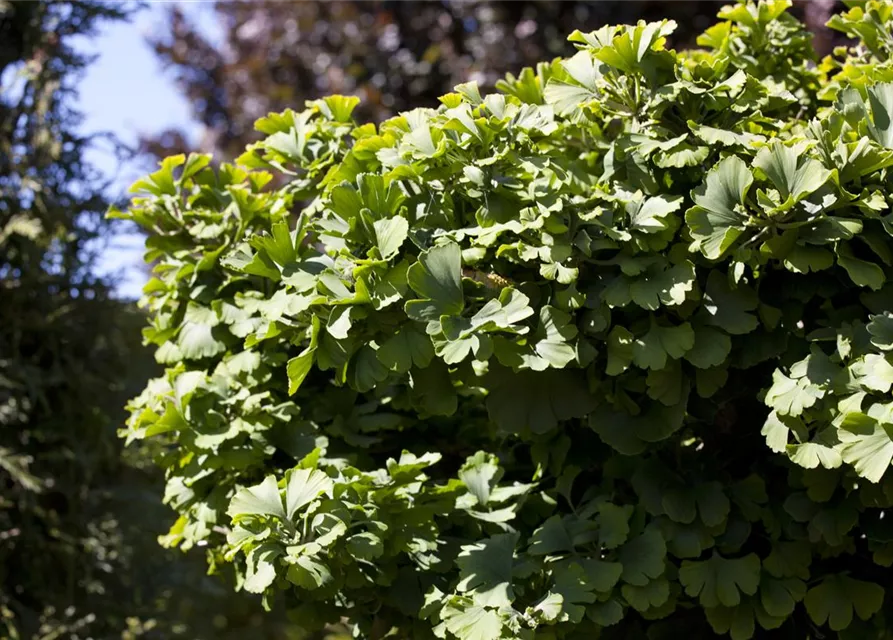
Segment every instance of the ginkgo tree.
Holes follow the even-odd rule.
[[[893,559],[893,472],[893,216],[890,212],[893,145],[893,2],[858,2],[829,24],[858,42],[817,63],[803,26],[777,0],[727,6],[693,51],[667,49],[673,22],[617,26],[569,36],[578,53],[511,76],[486,96],[471,82],[442,97],[440,107],[411,110],[376,126],[353,121],[354,98],[334,96],[258,121],[262,138],[232,165],[213,166],[206,155],[175,156],[134,186],[135,196],[124,216],[148,229],[147,259],[156,264],[143,301],[153,316],[143,335],[167,369],[132,404],[127,439],[159,438],[168,482],[164,500],[179,514],[163,544],[206,549],[212,570],[231,573],[238,589],[257,594],[308,630],[347,620],[360,638],[521,639],[752,636],[886,638]]]

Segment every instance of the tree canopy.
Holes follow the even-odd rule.
[[[818,61],[810,34],[781,0],[729,5],[688,51],[667,48],[676,24],[668,19],[570,34],[578,53],[507,76],[489,95],[471,81],[440,97],[438,108],[414,108],[376,125],[356,121],[357,97],[332,95],[257,121],[264,139],[249,146],[235,164],[212,165],[208,154],[174,155],[136,185],[129,209],[111,212],[148,229],[147,260],[157,263],[144,300],[153,317],[144,335],[167,370],[131,402],[126,438],[164,445],[165,501],[178,513],[164,544],[207,549],[212,568],[232,568],[238,586],[310,629],[347,618],[359,637],[424,639],[753,637],[769,630],[783,637],[888,637],[891,549],[886,513],[893,505],[893,362],[891,176],[893,161],[893,2],[860,1],[828,24],[857,43]]]
[[[638,20],[676,19],[678,28],[669,36],[675,46],[693,46],[696,35],[711,25],[722,4],[719,0],[677,0],[665,3],[651,0],[551,1],[546,0],[409,2],[380,1],[284,2],[262,0],[249,3],[218,2],[206,6],[211,18],[217,21],[220,33],[210,34],[203,28],[207,21],[195,21],[174,4],[168,11],[166,25],[149,38],[162,64],[169,70],[192,107],[193,119],[206,130],[199,147],[230,161],[239,155],[247,144],[256,140],[253,124],[257,118],[333,93],[354,94],[362,98],[355,115],[360,120],[380,121],[406,109],[437,106],[437,98],[463,82],[475,80],[483,90],[490,90],[504,75],[573,52],[565,36],[575,29],[587,32],[611,23],[634,23]],[[798,4],[811,30],[819,34],[826,54],[832,41],[823,25],[830,16],[833,0],[813,0]],[[190,150],[184,133],[174,128],[144,141],[144,146],[158,158]]]

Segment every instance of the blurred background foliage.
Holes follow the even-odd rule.
[[[105,179],[83,159],[92,139],[79,134],[76,85],[91,59],[77,52],[75,39],[93,35],[103,23],[129,19],[136,6],[89,0],[34,2],[0,0],[0,638],[34,640],[94,638],[302,638],[285,619],[263,612],[255,598],[236,595],[215,576],[205,576],[203,558],[161,550],[156,541],[169,518],[159,500],[162,484],[149,462],[152,450],[122,452],[116,433],[123,420],[123,402],[143,387],[156,365],[139,340],[144,318],[134,304],[114,297],[114,283],[95,274],[102,243],[116,231],[102,216],[110,203]],[[359,95],[363,101],[358,117],[377,121],[414,106],[431,106],[455,84],[474,79],[487,88],[505,74],[569,52],[566,35],[575,29],[592,30],[604,24],[673,17],[680,24],[673,45],[685,48],[712,20],[722,3],[713,1],[477,2],[446,0],[439,2],[217,2],[211,8],[223,28],[220,40],[208,37],[174,4],[165,9],[165,25],[151,37],[151,45],[193,107],[193,117],[207,132],[198,146],[228,159],[255,137],[254,119],[333,92]],[[817,34],[817,47],[826,52],[835,44],[821,26],[836,6],[831,0],[814,0],[799,7]],[[187,136],[177,129],[143,140],[143,151],[157,157],[187,149]]]

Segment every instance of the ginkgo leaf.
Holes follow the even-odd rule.
[[[657,152],[654,157],[654,162],[658,167],[667,168],[672,167],[677,168],[697,166],[703,162],[710,154],[710,148],[702,145],[693,145],[687,142],[682,142],[667,150]]]
[[[558,114],[566,114],[597,98],[597,82],[601,76],[595,61],[589,52],[582,51],[562,62],[562,66],[571,78],[573,83],[558,81],[553,78],[547,83],[543,93],[546,103],[554,106]]]
[[[265,253],[272,261],[281,266],[287,265],[296,261],[297,256],[295,244],[295,233],[289,230],[289,224],[285,221],[281,221],[272,225],[270,235],[263,234],[253,237],[249,242],[260,253]]]
[[[649,442],[658,442],[667,438],[681,428],[684,420],[684,400],[672,407],[652,406],[649,411],[639,415],[631,415],[604,405],[589,414],[589,425],[605,443],[624,455],[639,455],[646,449]],[[681,392],[683,399],[687,394],[687,388],[683,388]]]
[[[304,380],[311,370],[315,359],[315,348],[309,348],[304,350],[301,354],[289,360],[287,367],[287,373],[289,384],[289,395],[296,393]]]
[[[847,243],[840,243],[837,248],[837,262],[846,272],[854,283],[861,287],[866,287],[876,290],[880,290],[883,286],[886,280],[884,272],[877,264],[860,259],[854,256],[851,249]]]
[[[311,322],[310,337],[310,341],[306,348],[296,357],[289,359],[286,367],[286,371],[288,380],[288,391],[289,395],[293,395],[301,386],[306,377],[308,376],[316,360],[316,354],[320,329],[320,321],[315,317]]]
[[[554,106],[557,113],[563,115],[570,113],[580,108],[581,105],[593,100],[598,96],[593,91],[585,87],[556,80],[554,78],[549,80],[544,90],[544,98],[547,104]],[[577,54],[584,55],[588,58],[589,54]]]
[[[862,415],[862,420],[853,420],[850,413],[838,433],[841,442],[840,449],[840,454],[844,461],[852,465],[858,474],[872,482],[879,482],[893,461],[893,424],[882,424],[868,416]]]
[[[831,267],[834,263],[834,254],[824,248],[807,245],[795,245],[785,257],[783,263],[786,268],[796,273],[802,273],[817,272]]]
[[[730,512],[730,502],[723,489],[722,485],[717,482],[708,482],[700,485],[694,492],[699,516],[702,522],[709,527],[716,527],[725,522]]]
[[[577,333],[576,327],[571,321],[571,316],[557,308],[545,305],[540,311],[540,333],[542,337],[535,345],[534,349],[537,354],[553,368],[560,369],[566,366],[576,358],[576,350],[571,342]]]
[[[668,228],[667,217],[679,209],[682,204],[682,197],[668,198],[657,196],[643,200],[633,201],[626,207],[629,215],[629,229],[637,231],[651,233]]]
[[[809,545],[799,542],[778,541],[773,544],[771,553],[763,560],[763,568],[770,574],[779,578],[795,577],[805,580],[809,578],[810,574],[809,568],[811,557]]]
[[[630,606],[639,611],[643,612],[654,607],[658,607],[664,604],[670,598],[670,586],[667,580],[661,578],[651,581],[643,586],[637,586],[629,584],[623,584],[621,588],[621,592],[624,598]]]
[[[632,347],[632,359],[637,366],[644,369],[662,369],[666,364],[668,358],[679,359],[694,346],[695,333],[687,322],[674,327],[667,327],[652,323],[651,329],[643,336],[634,341]]]
[[[773,383],[766,394],[765,403],[782,415],[795,416],[801,415],[805,409],[813,406],[819,398],[823,396],[822,390],[809,382],[808,378],[792,379],[786,376],[780,371],[776,370],[773,374]]]
[[[564,604],[565,600],[563,594],[553,593],[550,592],[533,607],[532,610],[535,614],[550,622],[557,620],[565,608]],[[583,608],[569,603],[567,608],[568,614],[563,617],[564,621],[571,620],[578,622],[584,612]],[[531,609],[527,609],[529,613]]]
[[[693,247],[699,249],[708,259],[719,259],[743,232],[749,217],[743,207],[746,195],[753,182],[753,175],[742,160],[735,156],[730,156],[723,160],[708,172],[705,182],[695,192],[693,196],[696,205],[686,212],[685,218],[694,240]]]
[[[806,584],[801,580],[794,578],[787,578],[781,579],[763,576],[760,583],[760,601],[764,609],[770,616],[784,618],[792,614],[796,605],[806,596]]]
[[[330,95],[323,98],[317,103],[323,112],[337,122],[349,122],[351,115],[354,110],[360,103],[360,99],[356,96]]]
[[[288,580],[300,587],[309,591],[322,588],[333,582],[334,578],[329,567],[327,565],[312,557],[305,555],[296,558],[291,562],[286,576]]]
[[[581,51],[562,62],[562,66],[571,78],[581,86],[594,91],[598,81],[602,75],[598,65],[589,52]]]
[[[377,357],[376,350],[365,344],[358,352],[351,363],[351,369],[350,374],[353,379],[353,385],[356,390],[362,392],[366,392],[376,387],[380,383],[387,379],[388,375],[388,369]]]
[[[406,325],[382,344],[376,352],[376,356],[388,369],[401,372],[407,372],[414,365],[420,368],[426,368],[434,355],[434,349],[429,338],[423,333],[417,330],[412,325]]]
[[[446,618],[445,623],[447,630],[457,638],[464,640],[498,640],[503,637],[502,633],[503,627],[502,619],[496,611],[479,606],[471,606]]]
[[[459,314],[464,307],[464,299],[460,282],[461,272],[461,249],[455,242],[436,246],[422,253],[418,261],[408,269],[407,278],[409,285],[421,299],[408,301],[405,306],[407,315],[414,319],[432,321],[437,321],[441,316]]]
[[[885,393],[890,390],[893,385],[893,365],[890,361],[893,355],[868,354],[851,365],[850,371],[864,388]]]
[[[331,490],[334,482],[323,472],[315,469],[295,469],[286,473],[285,480],[285,501],[286,509],[285,514],[290,520],[301,509],[322,494]]]
[[[559,516],[553,516],[547,520],[531,534],[529,552],[533,555],[551,555],[557,552],[568,552],[573,551],[575,545],[570,532],[564,519]]]
[[[234,519],[248,515],[270,515],[285,519],[286,513],[278,484],[274,476],[269,475],[260,484],[239,490],[230,502],[227,512]]]
[[[715,552],[707,561],[684,561],[679,571],[679,579],[689,597],[698,597],[703,607],[713,607],[720,606],[733,607],[741,603],[741,594],[754,595],[757,591],[760,580],[760,559],[753,553],[738,559],[727,559]]]
[[[677,558],[696,558],[701,556],[705,550],[715,545],[715,540],[701,522],[697,521],[687,524],[668,521],[662,525],[662,530],[667,539],[667,547],[669,552]]]
[[[352,535],[346,541],[347,548],[354,557],[369,561],[377,559],[383,554],[384,550],[382,541],[380,537],[370,532],[363,532]]]
[[[723,364],[726,360],[731,350],[731,340],[729,336],[716,328],[702,326],[694,328],[694,343],[691,349],[686,352],[684,358],[700,369],[706,369]]]
[[[657,310],[661,305],[676,306],[684,303],[695,286],[695,273],[692,263],[686,262],[666,268],[657,268],[635,278],[621,275],[614,279],[602,294],[604,301],[611,307],[622,307],[632,302],[641,307],[650,310]]]
[[[476,498],[479,504],[484,505],[488,503],[491,490],[502,474],[496,457],[481,451],[468,459],[459,471],[458,476]]]
[[[749,640],[754,636],[755,628],[753,608],[747,604],[731,607],[719,606],[705,609],[705,614],[711,627],[716,634],[727,634],[734,640]]]
[[[702,125],[690,120],[687,124],[695,136],[704,142],[711,145],[735,146],[737,145],[748,146],[763,139],[760,135],[739,132]]]
[[[441,415],[446,416],[454,414],[458,405],[458,399],[448,369],[441,361],[433,361],[429,366],[422,368],[413,368],[410,372],[410,383],[414,403],[422,411],[430,415]]]
[[[662,277],[655,278],[660,288],[659,295],[660,302],[667,306],[674,306],[681,305],[689,298],[689,292],[693,291],[696,278],[694,265],[689,260],[675,265],[663,272]]]
[[[867,124],[867,130],[873,139],[887,149],[893,149],[893,83],[887,82],[872,84],[867,89],[868,99],[871,106],[871,119]]]
[[[749,287],[743,284],[733,289],[728,284],[728,280],[718,271],[713,270],[708,277],[703,306],[706,323],[722,328],[726,333],[733,335],[740,335],[752,332],[759,324],[757,317],[751,312],[757,308],[758,300],[754,291]]]
[[[596,57],[606,63],[622,71],[629,73],[636,73],[639,69],[639,64],[650,50],[663,42],[665,36],[671,33],[675,28],[675,21],[665,21],[646,24],[641,23],[634,27],[627,27],[611,41],[611,45],[602,47],[596,53]]]
[[[615,326],[608,335],[607,346],[608,356],[606,370],[606,374],[610,376],[615,376],[626,370],[632,362],[633,358],[633,347],[635,340],[635,336],[623,327]]]
[[[548,370],[541,372],[525,371],[514,373],[499,370],[493,372],[493,387],[486,404],[489,415],[496,425],[507,432],[519,432],[526,428],[535,433],[546,433],[562,421],[585,416],[595,405],[595,399],[589,394],[583,381],[569,372]]]
[[[887,351],[893,350],[893,313],[889,312],[872,316],[870,321],[867,326],[867,330],[871,336],[871,341],[873,345],[882,350]]]
[[[388,218],[384,218],[374,221],[373,225],[376,237],[377,245],[382,258],[386,260],[390,259],[396,255],[407,236],[409,227],[408,221],[404,218],[399,216]]]
[[[659,370],[650,370],[646,379],[648,396],[667,406],[674,406],[680,403],[688,391],[689,387],[687,378],[682,372],[679,361],[672,361],[669,365]]]
[[[711,627],[716,634],[727,634],[734,640],[749,640],[755,636],[757,621],[763,629],[770,630],[777,629],[783,625],[786,619],[785,617],[773,617],[766,612],[760,601],[754,598],[748,598],[738,605],[734,607],[719,606],[705,609],[705,615]]]
[[[225,344],[213,337],[213,325],[196,322],[186,322],[181,329],[177,343],[180,352],[185,359],[198,359],[216,356],[226,350]]]
[[[166,401],[164,411],[153,423],[146,427],[144,433],[146,437],[151,437],[178,430],[188,428],[188,424],[174,402]]]
[[[586,608],[586,616],[591,620],[600,626],[607,627],[617,624],[623,619],[625,611],[622,604],[615,597],[605,602],[598,602]]]
[[[607,503],[600,506],[596,519],[600,542],[605,548],[612,549],[621,545],[628,539],[629,531],[629,520],[633,512],[633,506],[620,506]]]
[[[268,587],[272,585],[277,575],[275,561],[285,554],[281,546],[273,543],[267,543],[252,549],[246,556],[246,575],[244,585],[245,590],[252,593],[263,593]]]
[[[586,611],[585,605],[593,603],[598,599],[598,591],[610,591],[619,577],[620,567],[615,563],[605,563],[598,561],[591,561],[597,564],[613,567],[613,571],[599,573],[609,579],[593,576],[594,571],[586,571],[579,562],[565,560],[557,563],[552,568],[553,581],[551,592],[560,597],[562,618],[573,623],[579,623]],[[592,577],[598,577],[600,585],[593,581]]]
[[[478,333],[487,332],[506,331],[512,333],[527,333],[527,327],[518,324],[535,313],[527,296],[510,286],[499,292],[499,297],[490,300],[470,318],[466,317],[442,317],[441,324],[445,337],[452,341],[466,339]],[[573,337],[573,335],[564,336],[552,318],[557,310],[548,306],[542,308],[540,314],[544,328],[548,325],[552,329],[545,331],[547,339],[558,338],[561,342],[565,338]],[[569,324],[569,317],[565,313],[560,323],[562,329]]]
[[[854,612],[860,619],[867,620],[882,608],[884,597],[884,589],[876,584],[855,579],[843,574],[832,574],[825,577],[821,583],[809,589],[804,601],[810,618],[818,625],[827,625],[834,631],[843,630],[851,624]]]
[[[131,193],[138,193],[142,191],[146,191],[158,195],[172,195],[176,194],[176,187],[173,174],[174,169],[184,164],[186,157],[183,153],[167,157],[160,162],[161,168],[157,171],[142,179],[133,184],[128,191]]]
[[[831,172],[823,167],[817,160],[805,156],[802,149],[786,145],[778,141],[774,141],[769,145],[765,146],[759,151],[754,159],[754,165],[763,171],[778,190],[783,200],[790,197],[796,202],[820,188],[831,177]]]
[[[565,560],[553,564],[554,589],[565,596],[567,601],[580,602],[594,602],[598,594],[610,593],[621,577],[622,568],[620,563],[579,557]]]
[[[786,450],[791,461],[800,466],[809,469],[813,469],[820,466],[827,469],[834,469],[840,466],[842,462],[841,454],[836,449],[817,442],[806,442],[797,444],[790,444],[786,446]]]
[[[515,532],[497,535],[472,545],[463,546],[456,563],[459,568],[460,581],[457,588],[460,592],[473,592],[476,604],[495,607],[509,606],[514,599],[512,583],[513,553],[518,541],[518,536]]]
[[[625,583],[637,586],[646,586],[650,581],[659,577],[664,573],[665,567],[666,546],[663,537],[657,532],[652,530],[644,533],[634,538],[621,547],[619,559],[622,566],[621,578]]]

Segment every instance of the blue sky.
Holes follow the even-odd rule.
[[[195,138],[199,132],[194,124],[190,130],[189,107],[184,98],[177,92],[169,74],[165,73],[146,41],[146,35],[164,26],[163,13],[172,3],[154,2],[134,16],[130,22],[109,24],[96,36],[80,43],[82,50],[98,55],[98,59],[90,66],[80,85],[80,107],[85,117],[83,128],[84,133],[112,132],[125,144],[135,145],[140,135],[151,134],[172,126],[184,128]],[[114,275],[118,280],[118,292],[122,297],[137,298],[146,277],[142,264],[143,238],[132,230],[121,230],[103,249],[99,268],[101,272]],[[145,164],[127,163],[121,165],[107,145],[96,144],[88,159],[113,181],[111,197],[120,197],[145,168]],[[215,24],[210,4],[179,2],[208,34],[214,35]]]

